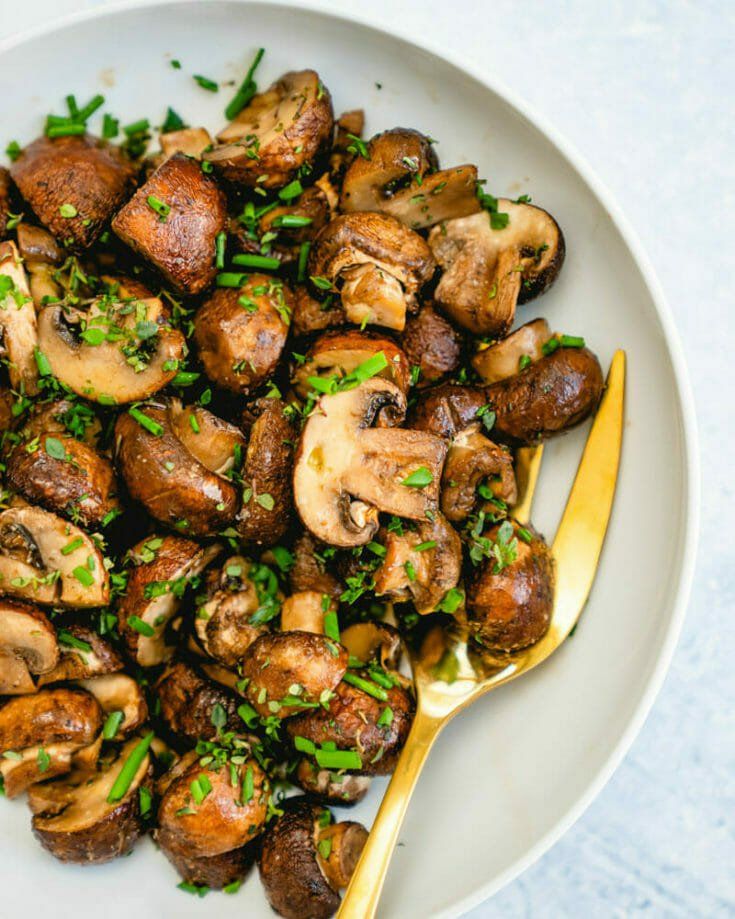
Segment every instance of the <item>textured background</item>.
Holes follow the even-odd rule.
[[[661,694],[645,726],[619,771],[577,825],[538,863],[489,902],[469,914],[474,919],[493,917],[708,917],[735,916],[735,646],[735,561],[728,523],[735,510],[731,472],[735,440],[730,369],[735,351],[732,295],[735,235],[735,121],[731,102],[735,91],[735,3],[730,0],[469,0],[362,0],[324,0],[323,6],[354,12],[436,43],[499,78],[529,101],[572,141],[614,193],[637,230],[663,282],[685,346],[697,403],[703,465],[702,536],[693,595],[679,648]],[[21,4],[0,0],[0,36],[5,36],[74,10],[104,5],[105,0],[26,0]]]

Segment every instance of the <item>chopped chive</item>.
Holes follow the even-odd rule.
[[[322,276],[310,276],[310,280],[315,287],[321,290],[332,290],[333,285],[329,279]]]
[[[382,687],[389,690],[394,687],[394,681],[380,668],[376,665],[369,665],[368,671],[372,680]]]
[[[71,119],[73,120],[77,115],[79,111],[76,100],[75,96],[72,94],[66,96],[65,100],[68,108]]]
[[[297,281],[304,281],[306,277],[306,272],[309,253],[312,244],[308,241],[301,244],[299,254],[297,272]]]
[[[89,654],[92,650],[92,646],[87,642],[78,638],[65,629],[60,629],[57,636],[59,643],[65,646],[74,648]]]
[[[139,787],[139,807],[141,816],[145,817],[151,811],[152,797],[150,790],[144,786]]]
[[[386,691],[375,683],[358,676],[348,671],[343,677],[343,681],[350,684],[372,696],[380,701],[387,701],[388,697]]]
[[[451,588],[445,595],[435,609],[440,612],[445,612],[451,614],[455,613],[464,600],[464,592],[458,588]]]
[[[255,500],[260,506],[269,511],[273,510],[275,503],[274,499],[270,494],[266,493],[261,494],[256,496]]]
[[[435,548],[437,544],[435,540],[430,540],[421,543],[414,547],[416,552],[423,552]]]
[[[303,187],[300,181],[297,179],[291,182],[283,188],[279,190],[278,197],[283,201],[290,201],[298,197],[303,191]]]
[[[127,619],[128,624],[132,629],[145,637],[153,637],[155,633],[155,629],[150,624],[145,622],[136,615],[132,615]]]
[[[10,162],[15,162],[19,157],[22,151],[20,144],[14,140],[9,142],[5,150],[6,156],[12,161]]]
[[[179,60],[177,59],[173,59],[170,61],[170,65],[173,69],[177,69],[177,70],[181,69],[181,64]]]
[[[93,576],[87,568],[83,566],[78,566],[73,569],[72,573],[74,576],[83,586],[88,587],[92,586],[94,582]]]
[[[297,735],[294,738],[294,745],[297,751],[306,753],[313,756],[316,751],[316,747],[314,743],[307,738]]]
[[[249,803],[252,799],[254,794],[254,774],[252,765],[249,765],[243,781],[241,800],[243,804]]]
[[[366,544],[366,548],[378,557],[383,558],[387,553],[387,549],[380,544],[374,541],[370,541],[370,542]]]
[[[259,48],[252,63],[249,68],[244,79],[237,90],[235,95],[225,109],[225,117],[229,120],[233,120],[249,103],[257,91],[257,85],[253,78],[255,72],[265,52],[264,48]]]
[[[585,347],[585,339],[580,336],[574,336],[562,334],[560,340],[562,347],[581,348]]]
[[[61,216],[68,219],[76,217],[79,214],[75,206],[69,203],[65,203],[59,206],[59,212]]]
[[[116,137],[119,131],[119,120],[107,113],[104,114],[103,121],[102,134],[103,138],[108,139]]]
[[[198,885],[187,882],[182,882],[177,884],[177,888],[183,891],[199,897],[204,897],[210,890],[209,886],[205,885]]]
[[[519,371],[525,370],[532,362],[531,356],[527,354],[523,354],[519,359]]]
[[[169,133],[183,129],[186,126],[184,121],[178,113],[169,106],[167,110],[165,118],[160,130],[162,134]]]
[[[433,474],[425,467],[421,466],[416,469],[403,480],[401,484],[408,487],[423,488],[429,485],[433,480]]]
[[[48,770],[51,764],[51,760],[49,755],[43,747],[39,747],[37,754],[37,762],[39,773],[43,774]]]
[[[171,210],[171,206],[168,204],[162,201],[155,195],[149,195],[146,200],[149,207],[158,214],[161,220],[165,221]]]
[[[70,123],[68,124],[51,125],[47,127],[45,132],[48,137],[52,138],[68,136],[83,135],[87,128],[82,124]]]
[[[226,272],[217,274],[216,279],[216,284],[220,287],[231,287],[233,288],[240,287],[247,282],[248,274],[244,273]]]
[[[254,268],[260,268],[270,270],[274,270],[279,268],[281,263],[279,259],[262,255],[246,254],[241,253],[234,256],[232,260],[235,265]]]
[[[82,537],[76,537],[60,549],[63,556],[67,556],[73,552],[80,547],[84,545],[84,541]]]
[[[358,154],[366,159],[370,159],[370,157],[366,143],[360,138],[353,134],[349,133],[345,136],[353,142],[347,147],[347,151],[356,155]]]
[[[378,727],[389,727],[393,721],[394,715],[393,709],[389,706],[386,707],[381,714],[376,723]]]
[[[36,348],[34,351],[34,356],[39,375],[43,377],[52,375],[52,371],[51,366],[47,358],[40,349]]]
[[[163,426],[146,415],[137,408],[133,406],[128,411],[129,415],[148,432],[155,436],[161,436],[163,433]]]
[[[106,719],[102,731],[102,735],[105,740],[112,740],[117,733],[124,718],[124,713],[119,710],[111,712]]]
[[[362,760],[360,756],[356,751],[342,750],[335,750],[317,749],[315,752],[315,757],[318,764],[322,768],[339,770],[340,769],[362,769]]]
[[[195,372],[186,372],[182,371],[177,373],[172,380],[172,385],[180,387],[184,387],[192,385],[202,374]]]
[[[118,802],[124,797],[128,790],[147,754],[154,736],[152,730],[134,748],[123,765],[107,797],[107,802],[111,804]]]
[[[258,719],[258,715],[255,709],[247,703],[243,703],[238,707],[237,712],[238,716],[243,720],[248,727],[253,727],[256,723]]]
[[[286,214],[278,216],[273,219],[272,224],[274,227],[287,229],[292,228],[298,228],[310,225],[313,221],[312,218],[293,214]]]
[[[202,75],[193,75],[193,78],[201,88],[211,92],[218,92],[219,87],[218,83]]]
[[[216,236],[215,245],[215,264],[218,269],[224,268],[226,241],[226,232],[221,232]]]
[[[337,613],[331,610],[325,613],[323,621],[324,633],[330,638],[337,642],[340,642],[340,633]]]
[[[126,126],[123,126],[123,132],[129,137],[149,130],[150,124],[149,120],[146,118],[142,118]]]
[[[79,110],[73,120],[78,123],[85,123],[91,115],[104,104],[104,96],[97,94],[90,101],[86,106]]]
[[[222,887],[222,892],[226,894],[234,894],[238,892],[242,884],[242,879],[238,879]]]
[[[201,429],[198,421],[196,417],[193,413],[190,413],[189,418],[189,422],[193,432],[196,434],[199,434]]]
[[[517,532],[518,537],[528,544],[532,543],[532,536],[531,532],[527,529],[523,527],[519,527],[516,532]]]

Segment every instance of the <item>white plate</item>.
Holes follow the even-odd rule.
[[[126,123],[145,116],[160,124],[169,103],[192,124],[220,127],[229,89],[212,96],[190,79],[195,72],[216,79],[240,78],[258,45],[268,49],[257,78],[262,85],[288,68],[315,67],[332,92],[337,110],[365,107],[368,133],[398,125],[418,128],[438,139],[442,164],[476,162],[494,194],[529,194],[559,220],[567,239],[567,262],[553,291],[519,311],[521,322],[543,314],[557,330],[584,335],[606,367],[615,348],[627,349],[629,377],[624,450],[617,498],[597,582],[579,628],[568,644],[538,671],[482,700],[448,727],[428,763],[409,812],[381,902],[382,917],[456,916],[494,892],[538,858],[579,816],[607,781],[643,722],[667,668],[682,621],[693,569],[698,500],[693,408],[680,349],[663,296],[637,241],[598,181],[558,137],[509,92],[427,50],[366,25],[309,9],[266,4],[176,3],[119,8],[82,15],[0,47],[0,84],[3,88],[2,146],[13,137],[25,143],[40,133],[46,111],[60,111],[67,92],[84,101],[98,91],[107,97],[105,108]],[[218,918],[271,915],[256,876],[235,897],[211,894],[204,903],[177,890],[175,872],[147,841],[129,858],[94,870],[63,866],[44,853],[32,838],[24,802],[1,802],[0,871],[3,915],[47,915],[62,919],[120,919],[217,914]],[[586,434],[582,430],[548,445],[534,520],[551,537]],[[371,820],[384,784],[377,785],[356,812],[358,819]],[[180,72],[167,65],[173,56],[183,63]]]

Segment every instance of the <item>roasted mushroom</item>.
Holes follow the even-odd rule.
[[[199,406],[185,407],[175,398],[165,402],[148,404],[129,413],[120,413],[115,428],[115,444],[116,462],[132,498],[140,502],[154,519],[187,535],[214,536],[233,521],[239,506],[238,490],[226,474],[234,465],[236,451],[242,449],[245,440],[236,428]]]
[[[345,649],[330,638],[303,631],[264,633],[248,648],[241,666],[242,674],[247,683],[245,694],[250,703],[262,717],[275,716],[282,719],[292,717],[305,709],[324,704],[336,688],[347,669],[348,655]]]
[[[378,211],[395,217],[413,229],[430,227],[437,223],[475,213],[480,207],[476,196],[477,170],[472,164],[438,170],[438,161],[430,140],[414,129],[395,128],[374,136],[367,145],[367,156],[356,157],[345,173],[340,199],[340,207],[344,212],[363,211]]]
[[[317,542],[309,531],[303,531],[296,540],[293,547],[293,563],[289,573],[289,582],[292,592],[313,591],[321,595],[327,595],[337,600],[344,591],[344,586],[337,576],[328,570],[324,550],[333,554],[335,550]]]
[[[484,396],[495,415],[493,437],[503,442],[515,445],[531,444],[564,432],[588,418],[597,408],[605,385],[598,358],[585,347],[559,347],[515,375],[492,384],[484,389]]]
[[[282,814],[268,830],[264,837],[258,863],[261,877],[269,902],[275,911],[286,919],[327,919],[335,913],[340,903],[339,890],[347,886],[367,840],[367,832],[362,825],[352,822],[331,824],[329,812],[300,797],[285,801]]]
[[[350,806],[360,802],[365,796],[370,787],[372,781],[370,776],[357,775],[326,769],[321,769],[314,763],[307,759],[303,759],[299,762],[295,775],[296,782],[311,799],[320,803],[339,806]]]
[[[77,685],[94,696],[107,716],[103,734],[105,740],[119,741],[141,728],[148,719],[148,706],[142,689],[133,678],[123,673],[109,673],[76,681]]]
[[[376,662],[385,670],[394,673],[398,671],[402,653],[402,645],[400,633],[396,627],[387,623],[371,619],[361,622],[356,622],[341,630],[340,641],[347,649],[351,657],[367,665]]]
[[[215,255],[215,238],[226,229],[226,201],[223,193],[212,179],[204,173],[196,160],[181,153],[176,153],[164,162],[113,219],[111,228],[126,244],[161,271],[165,278],[181,293],[191,296],[200,293],[213,282],[216,274]]]
[[[218,174],[234,184],[267,189],[278,189],[308,170],[317,156],[331,141],[334,119],[330,94],[314,70],[287,72],[267,90],[254,96],[250,102],[216,138],[220,145],[204,154],[204,159],[212,164]]]
[[[507,519],[484,534],[488,549],[500,549],[475,569],[467,583],[466,606],[470,634],[482,648],[492,652],[513,652],[533,645],[546,634],[551,618],[554,590],[553,560],[549,549],[541,536],[530,527],[523,527]]]
[[[336,611],[336,603],[329,595],[310,590],[306,590],[295,593],[283,601],[281,612],[281,630],[286,631],[302,631],[323,634],[325,613]]]
[[[296,506],[302,521],[317,538],[332,545],[347,547],[368,543],[378,528],[378,510],[412,519],[423,519],[436,506],[440,473],[446,449],[441,440],[425,433],[411,430],[369,427],[381,409],[392,406],[400,417],[405,411],[405,396],[396,385],[382,378],[370,378],[354,389],[323,396],[304,427],[297,452],[294,474],[294,493]]]
[[[252,861],[245,852],[238,858],[235,853],[251,843],[264,828],[270,792],[268,779],[255,758],[249,755],[250,747],[242,740],[242,745],[227,764],[216,761],[202,765],[199,754],[193,752],[183,757],[162,781],[164,788],[158,812],[158,828],[154,834],[154,839],[186,882],[221,887],[243,877]]]
[[[373,323],[400,331],[404,328],[407,310],[414,311],[417,291],[433,276],[435,261],[425,240],[392,217],[377,213],[350,213],[335,218],[316,236],[309,257],[309,275],[340,291],[342,306],[349,321],[356,324]]]
[[[485,383],[492,384],[517,374],[544,356],[544,348],[553,336],[545,319],[536,319],[522,326],[505,338],[478,351],[472,359],[472,366]]]
[[[204,547],[189,540],[174,536],[145,538],[129,551],[133,565],[129,574],[126,592],[119,602],[117,609],[119,631],[133,660],[142,667],[155,666],[169,659],[173,651],[166,628],[177,614],[186,588],[219,553],[220,547],[216,544]]]
[[[16,229],[18,250],[28,275],[30,292],[37,310],[43,306],[50,300],[60,299],[62,295],[62,288],[56,272],[63,259],[62,250],[52,235],[42,227],[22,222]]]
[[[42,310],[39,317],[38,344],[54,375],[80,397],[107,405],[127,403],[146,399],[160,390],[172,380],[185,353],[184,335],[170,326],[168,312],[158,298],[145,299],[105,297],[95,301],[87,311],[51,305]]]
[[[93,743],[102,729],[103,715],[100,706],[90,694],[80,690],[66,688],[42,689],[35,694],[13,697],[0,708],[0,775],[4,778],[5,795],[12,798],[23,792],[33,783],[46,780],[71,770],[74,755]]]
[[[380,376],[393,381],[404,393],[408,389],[410,371],[406,357],[400,348],[390,339],[371,333],[349,329],[351,330],[326,332],[313,343],[301,364],[297,365],[292,381],[296,393],[304,400],[315,387],[310,378],[323,378],[327,383],[330,378],[342,379],[376,355],[381,353],[385,359],[385,367],[379,372]]]
[[[499,223],[494,215],[483,212],[446,222],[430,231],[429,242],[433,254],[444,272],[435,292],[436,303],[451,319],[475,334],[500,338],[507,334],[513,323],[517,303],[524,303],[541,294],[554,283],[563,263],[565,250],[563,234],[553,217],[542,209],[530,204],[498,198],[498,211],[507,216],[507,222]]]
[[[43,605],[83,608],[102,606],[109,601],[109,577],[100,551],[87,534],[74,525],[40,508],[21,505],[0,512],[0,595],[7,595],[30,600]]]
[[[455,437],[478,419],[478,414],[488,410],[486,397],[482,388],[478,387],[458,385],[453,383],[444,383],[422,391],[411,413],[410,426],[414,429],[431,433],[438,437],[450,440]]]
[[[2,337],[2,345],[7,359],[9,379],[13,388],[27,396],[34,396],[38,391],[38,370],[35,358],[35,350],[38,345],[38,330],[35,310],[23,264],[15,243],[8,241],[0,243],[0,333]]]
[[[480,423],[469,426],[454,438],[448,452],[442,476],[441,509],[448,520],[454,525],[463,523],[472,512],[482,497],[490,501],[497,499],[509,506],[513,505],[518,497],[512,457],[509,451],[495,444],[480,432]],[[484,489],[484,496],[477,492]]]
[[[238,700],[234,694],[204,676],[198,668],[183,661],[177,661],[167,668],[156,683],[157,696],[160,701],[161,717],[168,728],[176,738],[192,743],[215,740],[218,733],[215,711],[224,713],[223,729],[229,731],[244,731],[244,723],[237,714]]]
[[[241,507],[234,525],[239,536],[244,543],[260,546],[271,546],[278,542],[290,525],[293,515],[293,475],[295,430],[284,412],[285,405],[280,399],[267,397],[256,401],[248,412],[249,417],[256,416],[250,428],[247,448],[241,473],[243,486]]]
[[[305,284],[296,284],[293,290],[292,302],[293,306],[291,327],[295,335],[300,336],[342,326],[347,323],[347,318],[339,300],[331,294],[322,299],[317,299]]]
[[[76,623],[60,628],[58,633],[59,653],[57,662],[54,667],[41,675],[38,681],[39,686],[60,682],[84,680],[90,678],[115,673],[123,669],[122,659],[112,644],[88,626]]]
[[[272,375],[280,358],[287,338],[289,322],[289,292],[282,282],[263,274],[242,275],[241,287],[218,288],[197,312],[194,322],[194,338],[207,376],[220,386],[233,392],[247,394]]]
[[[417,385],[422,386],[437,382],[443,377],[455,371],[459,366],[462,347],[462,338],[452,325],[437,312],[430,303],[426,303],[417,314],[407,318],[406,325],[400,339],[400,344],[412,370],[418,369]]]
[[[261,605],[257,583],[250,578],[252,563],[241,556],[233,556],[225,560],[220,569],[207,572],[204,592],[198,602],[194,623],[196,636],[203,650],[210,656],[228,668],[235,669],[250,645],[264,630],[264,626],[253,624]]]
[[[32,605],[2,598],[0,602],[0,696],[33,693],[37,687],[33,677],[42,678],[44,674],[53,671],[59,658],[59,650],[55,628],[43,612]]]
[[[212,139],[208,131],[201,127],[186,127],[179,130],[165,132],[160,135],[160,144],[162,153],[165,158],[169,158],[179,153],[195,159],[200,159],[203,152],[212,145]]]
[[[138,839],[145,831],[143,819],[149,808],[152,796],[152,767],[148,750],[153,734],[143,738],[134,737],[117,750],[110,749],[98,763],[96,770],[78,769],[62,779],[33,787],[29,794],[29,803],[34,814],[32,825],[35,834],[45,849],[62,861],[84,865],[104,863],[130,852]]]
[[[30,501],[92,529],[102,526],[121,512],[114,470],[110,461],[101,455],[92,447],[67,434],[62,434],[58,431],[37,433],[37,425],[33,425],[30,431],[26,431],[24,440],[13,447],[6,460],[6,475],[8,484]]]
[[[72,251],[82,251],[92,245],[133,188],[136,168],[117,148],[89,135],[53,138],[41,137],[26,147],[11,168],[11,175],[22,196],[30,205],[41,222]]]

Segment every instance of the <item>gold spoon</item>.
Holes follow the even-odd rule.
[[[566,639],[582,612],[593,583],[613,503],[622,441],[625,376],[625,352],[618,350],[613,357],[607,379],[606,390],[591,429],[565,509],[552,546],[556,572],[554,606],[550,627],[544,638],[530,648],[501,658],[482,657],[468,645],[466,633],[459,623],[449,628],[435,628],[427,635],[418,651],[410,654],[417,699],[415,719],[338,914],[338,919],[373,919],[392,853],[414,788],[425,761],[440,731],[454,716],[484,694],[534,668],[552,654]],[[526,523],[542,457],[539,447],[522,455],[519,491],[522,496],[512,513]],[[452,667],[445,667],[448,656]]]

